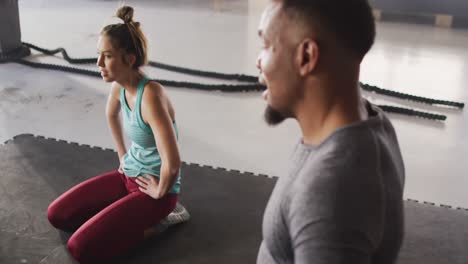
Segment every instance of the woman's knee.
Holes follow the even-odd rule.
[[[97,249],[97,245],[92,241],[93,237],[86,236],[86,232],[77,231],[76,233],[71,236],[67,244],[67,248],[72,257],[80,263],[98,263],[97,261],[102,260],[99,255]]]
[[[86,264],[103,263],[107,263],[115,257],[117,250],[113,250],[113,245],[116,241],[111,241],[104,239],[100,236],[96,236],[92,231],[88,230],[83,230],[79,229],[76,233],[71,236],[67,244],[67,248],[69,252],[74,259],[80,263]]]
[[[87,256],[84,253],[84,244],[82,240],[73,235],[69,240],[67,244],[67,248],[72,257],[79,262],[82,263]]]
[[[47,217],[51,225],[56,228],[59,229],[66,231],[72,231],[77,228],[75,225],[69,210],[67,210],[67,206],[65,206],[58,200],[56,200],[50,204],[47,210]]]
[[[50,223],[50,224],[56,228],[60,229],[64,226],[67,221],[66,217],[60,209],[57,203],[57,201],[53,201],[49,206],[47,210],[47,216]]]

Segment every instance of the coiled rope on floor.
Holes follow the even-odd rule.
[[[149,61],[149,65],[153,67],[165,70],[196,76],[226,80],[234,80],[244,82],[248,82],[257,83],[258,77],[249,75],[239,74],[229,74],[207,71],[203,71],[170,65],[158,62]],[[429,98],[407,94],[386,89],[360,82],[362,89],[366,91],[402,99],[433,105],[442,105],[460,108],[464,108],[464,103]],[[30,48],[48,55],[54,55],[60,52],[66,61],[73,64],[88,64],[96,62],[97,58],[80,58],[78,59],[70,57],[64,48],[59,48],[51,50],[41,48],[32,44],[23,42],[23,44]],[[248,86],[252,90],[257,91],[265,89],[259,84]]]
[[[185,68],[162,63],[150,61],[149,65],[156,68],[190,75],[216,79],[246,82],[246,84],[207,84],[192,82],[182,82],[170,80],[153,79],[165,86],[211,91],[234,92],[261,91],[266,88],[257,82],[258,78],[254,76],[239,74],[229,74]],[[393,91],[362,83],[360,83],[363,90],[397,98],[433,105],[442,105],[459,108],[464,108],[464,103],[422,97]],[[22,59],[12,59],[5,62],[10,61],[35,68],[46,69],[79,74],[95,77],[101,77],[100,72],[61,65],[33,62]],[[442,121],[446,120],[446,116],[437,114],[429,113],[401,107],[385,105],[377,105],[387,112],[419,117],[434,120]],[[86,64],[95,63],[97,58],[71,58],[63,47],[51,50],[38,47],[32,44],[23,42],[23,45],[47,55],[54,55],[60,52],[66,61],[72,64]]]

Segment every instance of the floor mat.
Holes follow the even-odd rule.
[[[66,249],[66,243],[70,234],[56,230],[49,223],[46,216],[47,207],[56,197],[76,184],[91,177],[117,168],[116,152],[109,150],[27,135],[20,135],[9,141],[0,148],[0,263],[74,263]],[[192,215],[189,222],[171,228],[120,258],[118,263],[254,263],[261,240],[261,222],[264,209],[276,180],[273,178],[217,168],[205,167],[194,164],[183,164],[183,172],[181,202]],[[398,263],[404,264],[417,263],[468,263],[468,253],[465,249],[468,244],[468,212],[409,201],[405,201],[406,236]]]

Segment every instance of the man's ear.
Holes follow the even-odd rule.
[[[317,66],[319,58],[319,48],[317,42],[313,40],[308,38],[303,40],[298,46],[296,60],[299,67],[299,72],[301,76],[305,76],[309,74],[315,70]]]

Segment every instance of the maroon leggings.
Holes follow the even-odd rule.
[[[94,177],[79,184],[67,191],[50,204],[48,211],[48,219],[53,226],[64,231],[76,231],[69,239],[67,247],[73,257],[81,263],[101,263],[112,259],[144,240],[144,231],[150,227],[155,225],[169,214],[175,208],[178,198],[177,194],[169,194],[157,200],[138,190],[138,185],[133,178],[128,177],[116,171]]]

